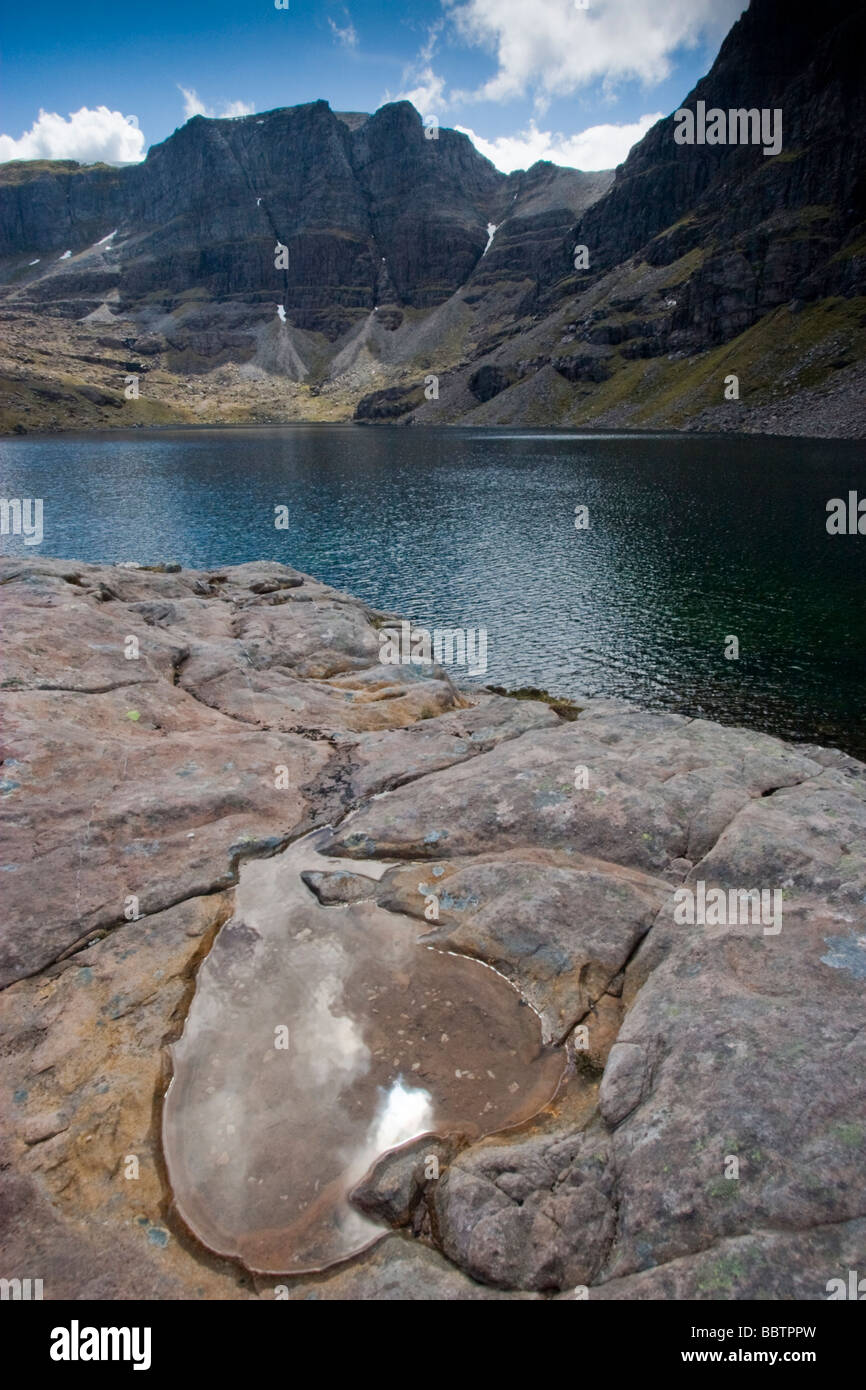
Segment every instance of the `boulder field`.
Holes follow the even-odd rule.
[[[195,571],[5,558],[0,564],[3,898],[0,950],[0,1275],[43,1279],[46,1299],[826,1299],[828,1282],[866,1267],[866,766],[840,752],[597,698],[567,721],[545,703],[456,687],[442,667],[380,666],[378,632],[387,616],[291,568],[270,562]],[[376,1159],[350,1195],[356,1210],[383,1230],[372,1248],[314,1275],[261,1274],[202,1245],[175,1206],[162,1140],[163,1103],[201,967],[222,927],[241,934],[254,876],[314,831],[304,930],[392,919],[424,944],[492,966],[536,1013],[543,1048],[561,1052],[565,1080],[533,1116],[493,1135],[429,1134]],[[676,902],[697,888],[781,893],[781,929],[758,920],[688,922]],[[488,1044],[478,1036],[447,1041],[472,1059]]]

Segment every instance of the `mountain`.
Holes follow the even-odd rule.
[[[510,177],[498,172],[462,134],[442,128],[431,139],[410,103],[390,103],[372,116],[340,114],[322,101],[228,121],[195,117],[136,165],[120,169],[49,161],[0,165],[0,310],[14,359],[3,362],[15,425],[46,398],[55,418],[98,415],[124,422],[172,417],[188,392],[209,418],[212,405],[236,418],[304,414],[321,393],[323,410],[347,416],[363,392],[412,366],[451,367],[474,348],[467,334],[473,315],[467,307],[452,333],[461,350],[444,349],[451,303],[482,265],[491,225],[507,223],[508,260],[516,278],[538,275],[576,217],[609,188],[612,173],[583,174],[546,164]],[[124,376],[133,371],[140,377],[139,400],[124,400]]]
[[[725,40],[711,71],[683,101],[684,108],[780,110],[784,142],[780,154],[766,157],[760,145],[678,145],[673,114],[655,125],[617,170],[612,188],[575,223],[513,339],[479,355],[470,372],[453,374],[440,384],[440,399],[416,411],[416,419],[464,418],[479,423],[560,423],[866,434],[866,92],[862,80],[862,56],[866,49],[866,8],[852,0],[831,0],[819,7],[755,0]],[[473,401],[472,379],[482,365],[510,384],[494,401]],[[575,273],[570,259],[576,244],[588,247],[590,270]],[[725,400],[725,378],[737,375],[740,400]]]
[[[859,76],[866,31],[863,6],[853,0],[828,0],[819,7],[755,0],[725,40],[711,71],[683,101],[684,108],[780,112],[781,152],[766,156],[760,144],[678,144],[674,114],[657,123],[614,173],[583,173],[544,163],[506,177],[455,130],[427,130],[409,102],[389,103],[373,115],[333,112],[325,101],[229,120],[194,118],[135,166],[80,166],[68,160],[0,165],[0,426],[6,430],[181,421],[332,419],[426,423],[618,425],[863,435],[866,376],[866,94]]]

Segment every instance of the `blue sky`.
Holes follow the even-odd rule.
[[[193,114],[240,114],[324,98],[337,110],[373,111],[386,101],[408,96],[426,116],[472,133],[479,147],[502,168],[525,167],[541,156],[591,169],[616,164],[653,119],[672,110],[710,65],[729,26],[743,10],[745,0],[394,0],[289,0],[289,9],[277,9],[273,0],[151,0],[136,4],[45,0],[38,4],[9,6],[0,33],[0,159],[41,157],[136,160]]]

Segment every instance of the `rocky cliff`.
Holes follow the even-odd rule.
[[[577,214],[609,187],[611,174],[584,174],[547,165],[510,177],[500,174],[461,134],[442,128],[430,139],[415,108],[404,102],[385,106],[372,117],[343,118],[323,102],[232,120],[192,119],[137,166],[116,169],[47,162],[0,165],[0,269],[2,307],[20,391],[27,395],[59,350],[69,367],[78,359],[84,387],[104,394],[90,406],[123,408],[124,423],[173,406],[171,385],[185,389],[191,376],[200,380],[204,393],[224,386],[222,410],[231,417],[233,389],[241,411],[259,399],[265,410],[310,404],[310,390],[335,389],[331,407],[343,410],[381,373],[402,372],[426,339],[431,360],[442,348],[442,327],[431,320],[482,263],[491,227],[508,219],[509,265],[514,275],[540,274],[545,258]],[[131,370],[140,377],[140,405],[125,409],[124,377]],[[73,394],[64,406],[82,408]]]
[[[286,566],[272,563],[173,573],[55,561],[2,561],[4,906],[0,1024],[6,1081],[0,1101],[0,1255],[4,1272],[39,1271],[46,1298],[268,1298],[429,1299],[817,1299],[866,1262],[864,1071],[866,1064],[866,766],[839,752],[601,700],[561,717],[546,704],[457,689],[443,668],[379,665],[381,613]],[[265,1071],[275,1021],[295,1029],[298,1009],[324,992],[331,1022],[351,1009],[333,980],[342,946],[360,928],[448,952],[452,966],[490,964],[532,1009],[548,1056],[566,1069],[561,1088],[518,1127],[482,1138],[456,1133],[378,1156],[351,1196],[379,1243],[322,1274],[281,1277],[254,1242],[234,1261],[194,1237],[175,1202],[176,1157],[163,1144],[164,1095],[198,1001],[216,1051],[231,1037],[217,1135],[179,1114],[225,1201],[272,1244],[287,1187],[277,1180],[270,1213],[248,1195],[258,1159],[272,1187],[298,1126],[273,1148],[286,1097],[266,1102]],[[519,1108],[525,1074],[482,1019],[474,1030],[391,1016],[379,1061],[424,1088],[447,1061],[454,1093],[497,1083]],[[779,917],[691,925],[676,908],[678,892],[778,890]],[[370,1046],[381,1031],[383,957],[352,1012]],[[306,986],[296,1006],[266,1004],[275,969],[289,963]],[[285,946],[265,976],[256,955],[268,930]],[[328,940],[328,978],[315,978],[309,942]],[[311,1068],[328,1063],[294,1033],[292,1045]]]
[[[35,301],[54,306],[90,294],[95,306],[103,301],[105,286],[119,288],[118,310],[132,309],[154,295],[170,308],[176,297],[197,289],[213,300],[282,301],[292,322],[338,336],[361,310],[369,312],[378,297],[424,308],[442,301],[467,278],[484,247],[487,223],[505,179],[461,135],[444,129],[435,141],[425,139],[419,116],[407,102],[388,106],[352,130],[322,100],[308,105],[232,120],[192,119],[138,165],[119,170],[42,167],[26,180],[24,165],[0,200],[0,255],[25,257],[72,249],[74,257],[112,231],[109,265],[66,269],[59,277],[40,271],[29,276]],[[275,243],[286,245],[286,267],[275,267]]]
[[[5,330],[0,421],[5,428],[192,420],[357,419],[373,421],[681,426],[849,434],[865,431],[862,384],[866,369],[866,103],[859,71],[866,21],[858,0],[811,6],[754,0],[727,37],[709,74],[683,100],[685,108],[778,110],[783,139],[776,155],[754,144],[677,144],[673,115],[656,124],[614,174],[587,174],[543,164],[505,177],[454,130],[427,131],[409,103],[388,104],[371,117],[335,113],[324,101],[232,120],[194,118],[134,167],[115,169],[46,162],[0,165],[0,316]]]
[[[681,425],[811,432],[842,433],[866,433],[862,394],[866,333],[866,104],[859,57],[866,47],[866,12],[860,4],[839,0],[820,7],[755,0],[725,40],[711,71],[681,103],[685,109],[778,111],[782,133],[781,152],[767,157],[761,144],[678,144],[673,114],[655,125],[618,169],[612,188],[577,221],[538,284],[517,341],[483,344],[470,369],[451,375],[439,399],[415,413],[419,422],[449,417],[455,405],[477,423],[533,422]],[[481,362],[504,370],[502,398],[477,408],[470,378]],[[588,269],[573,269],[572,253],[578,244],[587,247]],[[738,396],[724,397],[725,377],[736,374]]]

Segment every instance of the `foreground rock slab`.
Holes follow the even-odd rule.
[[[607,701],[589,701],[574,722],[563,722],[545,705],[455,689],[446,673],[378,667],[377,615],[357,601],[278,564],[171,573],[28,559],[0,563],[0,608],[4,628],[2,816],[4,886],[0,1202],[3,1276],[39,1274],[48,1298],[534,1299],[825,1298],[828,1281],[866,1266],[866,767],[843,754]],[[318,859],[303,879],[309,903],[330,923],[392,916],[416,941],[493,965],[538,1013],[543,1036],[569,1063],[557,1097],[517,1130],[422,1144],[432,1171],[413,1148],[380,1155],[354,1191],[356,1209],[384,1235],[374,1249],[318,1275],[258,1277],[205,1249],[184,1225],[168,1182],[160,1137],[163,1101],[201,964],[233,913],[240,865],[276,855],[319,826]],[[775,915],[689,921],[682,905],[713,889],[779,893]]]

